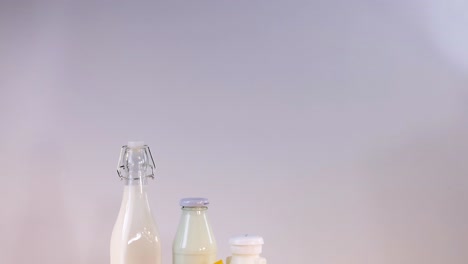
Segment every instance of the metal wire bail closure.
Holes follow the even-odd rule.
[[[135,180],[139,178],[130,178],[129,176],[128,157],[129,152],[132,148],[128,147],[128,145],[123,145],[121,148],[119,159],[117,167],[117,171],[118,177],[122,180],[127,179],[131,179]],[[148,145],[142,145],[142,146],[137,149],[139,149],[143,150],[145,159],[149,162],[147,162],[147,168],[148,166],[146,173],[144,177],[148,177],[154,179],[155,162],[152,156],[152,154]]]

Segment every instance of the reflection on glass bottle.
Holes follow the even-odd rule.
[[[111,264],[161,264],[161,248],[159,238],[159,232],[156,224],[152,216],[147,195],[147,178],[154,178],[154,171],[155,165],[149,147],[141,142],[129,142],[128,145],[122,147],[117,170],[119,177],[125,182],[123,197],[119,214],[112,233],[110,253]]]
[[[173,264],[212,264],[216,261],[217,245],[210,225],[206,214],[208,202],[207,198],[185,198],[180,201],[180,205],[182,206],[182,213],[177,232],[173,244]]]

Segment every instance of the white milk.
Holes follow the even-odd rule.
[[[146,186],[139,184],[139,180],[124,186],[124,191],[123,198],[119,214],[112,233],[110,253],[111,264],[161,264],[161,252],[158,229],[152,216],[149,205],[146,190]]]
[[[173,244],[173,264],[212,264],[217,261],[217,247],[215,239],[207,218],[206,211],[208,207],[204,206],[208,203],[206,199],[206,204],[200,207],[188,207],[184,206],[182,209],[182,214],[177,232]],[[195,200],[191,200],[192,204]]]

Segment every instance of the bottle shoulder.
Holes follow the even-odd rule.
[[[189,252],[193,253],[216,252],[217,248],[217,244],[212,230],[209,224],[205,221],[199,221],[192,219],[186,219],[182,218],[176,233],[173,243],[173,251],[176,252],[185,253]]]

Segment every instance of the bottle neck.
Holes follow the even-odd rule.
[[[129,199],[140,198],[147,199],[147,195],[148,177],[142,177],[138,178],[128,178],[123,180],[124,184],[124,199]]]
[[[123,180],[125,186],[131,186],[140,185],[144,186],[148,185],[148,177],[142,176],[138,177],[130,177]]]
[[[205,215],[206,211],[207,211],[208,207],[205,206],[201,207],[189,207],[183,206],[181,209],[183,214],[200,215]]]
[[[119,213],[119,218],[123,219],[127,216],[136,217],[141,217],[141,219],[145,219],[145,218],[151,210],[147,192],[147,185],[142,183],[144,181],[127,179],[126,178],[125,183],[120,210]]]

